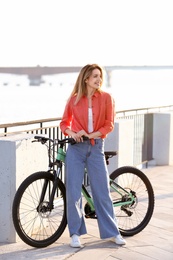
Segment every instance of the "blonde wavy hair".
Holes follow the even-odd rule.
[[[99,69],[101,74],[101,78],[102,80],[101,85],[102,87],[103,79],[103,69],[97,64],[89,64],[85,66],[81,69],[81,70],[79,74],[73,89],[71,94],[70,97],[75,96],[76,96],[75,104],[77,104],[81,97],[85,95],[87,95],[86,80],[87,79],[89,78],[92,73],[93,70],[95,69]]]

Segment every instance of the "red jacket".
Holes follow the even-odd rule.
[[[114,101],[110,94],[102,91],[96,91],[92,97],[92,101],[93,121],[93,132],[100,131],[102,134],[101,138],[105,138],[107,134],[113,130],[114,126],[115,108]],[[88,98],[85,96],[82,97],[76,105],[74,104],[76,97],[77,96],[72,96],[68,101],[66,105],[60,126],[62,132],[66,135],[65,130],[69,127],[72,131],[77,132],[81,130],[85,130],[88,134]]]

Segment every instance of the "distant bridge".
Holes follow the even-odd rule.
[[[46,67],[37,66],[35,67],[0,67],[0,73],[5,73],[19,75],[27,75],[30,81],[30,85],[40,85],[40,84],[42,81],[42,79],[41,79],[43,75],[53,75],[63,73],[71,73],[78,72],[81,70],[82,66],[72,66],[52,67],[44,66]],[[110,74],[113,69],[116,69],[116,66],[107,66],[103,68],[106,70],[108,77],[108,83],[109,81],[109,72]]]
[[[63,73],[69,73],[78,72],[80,71],[82,67],[45,67],[38,66],[34,67],[0,67],[0,73],[4,73],[20,75],[28,75],[28,77],[30,81],[30,85],[40,85],[41,81],[41,77],[44,75],[51,75]]]
[[[0,67],[0,73],[4,73],[22,75],[28,75],[28,77],[30,81],[30,85],[40,85],[40,84],[42,81],[42,79],[41,79],[43,75],[51,75],[63,73],[71,73],[78,72],[81,70],[82,66],[72,66],[52,67],[44,66],[46,67],[37,66],[35,67]],[[173,69],[173,66],[105,66],[104,68],[107,74],[108,80],[108,86],[110,82],[111,74],[112,70],[125,69]]]

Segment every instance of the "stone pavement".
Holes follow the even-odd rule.
[[[63,259],[76,260],[83,260],[87,259],[92,260],[144,260],[149,260],[153,259],[162,260],[160,259],[169,260],[173,260],[173,166],[159,166],[150,168],[144,170],[151,181],[155,192],[155,208],[153,216],[147,227],[140,233],[132,237],[126,237],[127,245],[123,246],[118,246],[111,242],[100,240],[97,225],[97,221],[92,219],[86,219],[86,223],[88,231],[87,235],[81,237],[81,241],[85,247],[78,249],[74,249],[69,246],[69,241],[68,230],[66,229],[61,238],[52,245],[46,248],[39,249],[30,247],[21,241],[17,243],[6,244],[0,243],[0,260],[26,259],[35,260]]]

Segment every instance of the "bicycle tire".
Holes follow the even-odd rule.
[[[111,189],[111,193],[113,201],[115,214],[116,216],[118,226],[121,234],[125,236],[132,236],[142,231],[146,227],[150,220],[152,216],[155,202],[154,193],[152,186],[149,180],[145,174],[137,168],[129,166],[125,166],[119,168],[109,175],[111,179],[118,184],[125,190],[130,191],[134,194],[135,198],[135,202],[129,205],[122,207],[115,207],[116,201],[120,201],[121,199],[117,192],[116,192]],[[120,191],[121,193],[121,188]],[[125,197],[125,192],[124,195]]]
[[[36,172],[31,175],[25,179],[18,189],[16,193],[13,201],[12,212],[12,216],[15,229],[20,238],[27,244],[33,247],[41,248],[42,247],[46,247],[53,243],[61,236],[65,229],[67,224],[66,213],[66,197],[65,186],[62,181],[58,178],[58,184],[54,198],[54,208],[51,210],[45,210],[48,205],[50,193],[51,188],[53,183],[54,177],[50,172]],[[48,185],[44,199],[44,200],[39,206],[39,202],[42,188],[45,180],[48,180]]]

